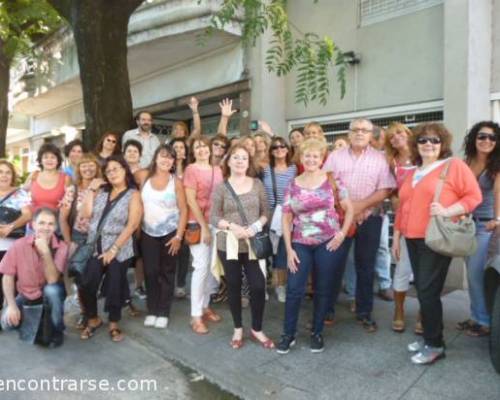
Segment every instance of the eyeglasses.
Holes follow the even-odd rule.
[[[218,142],[214,142],[213,145],[213,146],[223,148],[221,149],[225,149],[228,147],[222,143]]]
[[[429,142],[434,145],[441,144],[441,139],[438,137],[430,136],[432,137],[422,136],[417,138],[417,143],[422,145],[427,143]]]
[[[107,141],[111,143],[114,143],[114,145],[117,141],[114,139],[106,138],[106,142]]]
[[[287,149],[287,146],[283,144],[277,144],[279,145],[274,145],[270,148],[273,150],[282,149]]]
[[[491,142],[497,142],[498,139],[496,135],[491,133],[483,132],[479,132],[476,138],[477,140],[482,141],[488,140]]]
[[[361,133],[366,134],[373,132],[372,131],[371,129],[361,128],[354,128],[350,130],[350,131],[354,133],[359,133],[357,132]]]
[[[107,175],[107,176],[118,172],[119,171],[123,169],[123,167],[114,167],[116,168],[109,169],[105,171],[105,175]]]

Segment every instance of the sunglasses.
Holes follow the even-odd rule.
[[[498,139],[496,135],[491,133],[481,132],[479,132],[476,138],[477,140],[482,141],[488,140],[491,142],[497,142]]]
[[[441,139],[438,137],[430,137],[422,136],[417,138],[417,143],[422,145],[427,143],[429,142],[434,145],[441,144]]]
[[[223,148],[221,149],[226,149],[227,146],[223,144],[218,142],[214,142],[213,145],[213,146]]]
[[[273,150],[282,149],[286,149],[287,147],[288,146],[281,144],[277,144],[279,145],[274,145],[270,148]]]

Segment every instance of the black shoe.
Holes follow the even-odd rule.
[[[294,346],[296,342],[294,336],[286,335],[282,335],[280,341],[277,346],[277,353],[282,354],[287,354],[290,350],[290,348]]]
[[[52,340],[51,341],[48,347],[55,348],[62,346],[64,342],[64,335],[61,331],[61,333],[53,334]]]
[[[321,334],[311,334],[310,340],[310,344],[311,352],[314,353],[319,353],[324,351],[324,343],[323,338]]]

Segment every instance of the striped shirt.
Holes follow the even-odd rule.
[[[297,173],[297,166],[293,164],[288,167],[286,171],[275,171],[276,185],[276,189],[277,199],[275,199],[273,188],[272,176],[270,166],[264,167],[262,179],[266,193],[268,205],[270,209],[274,209],[277,204],[283,204],[285,192],[290,183],[295,177]]]

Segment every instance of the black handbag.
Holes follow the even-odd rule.
[[[80,244],[68,261],[68,276],[73,277],[82,276],[85,272],[88,261],[96,252],[96,245],[101,234],[105,219],[113,208],[118,202],[129,190],[125,190],[120,193],[114,201],[110,202],[109,197],[98,224],[96,231],[97,231],[95,239],[92,243],[87,242]]]
[[[14,223],[22,214],[20,210],[10,207],[3,206],[2,204],[15,193],[18,191],[14,190],[6,196],[0,201],[0,225],[6,225]],[[8,236],[10,238],[19,238],[25,236],[25,227],[19,227],[11,232]]]
[[[254,252],[257,259],[266,259],[273,255],[272,243],[271,242],[267,231],[263,231],[256,233],[254,237],[249,238],[250,244]],[[236,203],[240,216],[243,222],[247,227],[249,224],[244,211],[241,203],[237,195],[232,187],[227,180],[224,183],[227,189],[228,189]]]

